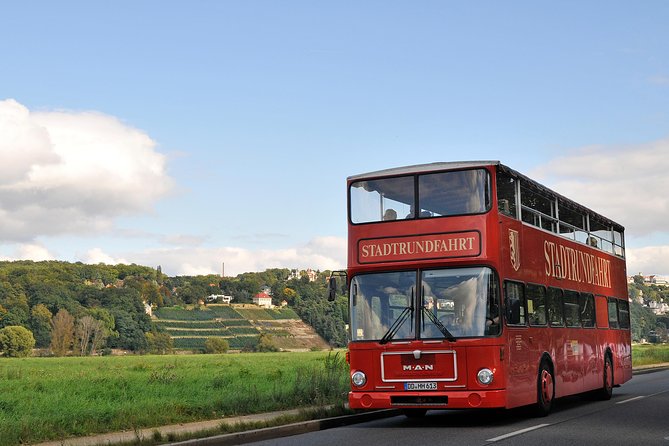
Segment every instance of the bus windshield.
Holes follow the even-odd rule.
[[[351,222],[355,224],[393,220],[476,214],[485,213],[490,207],[490,184],[489,175],[485,169],[474,169],[470,170],[428,173],[416,176],[406,176],[359,181],[352,183],[350,190]]]
[[[422,271],[418,276],[416,271],[389,272],[357,275],[351,281],[351,333],[353,341],[397,341],[421,338],[447,338],[493,336],[500,334],[499,315],[499,296],[496,277],[491,269],[486,267],[454,268]]]

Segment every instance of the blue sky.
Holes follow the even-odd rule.
[[[377,169],[437,161],[497,159],[626,226],[629,271],[669,275],[669,177],[669,61],[669,3],[663,1],[631,2],[431,2],[195,1],[43,2],[13,2],[0,7],[0,58],[0,228],[0,258],[161,265],[168,275],[215,273],[225,261],[227,275],[273,267],[342,268],[345,264],[345,177]]]

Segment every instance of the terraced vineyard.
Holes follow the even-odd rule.
[[[154,311],[154,322],[172,337],[176,349],[191,350],[203,350],[206,339],[212,337],[219,337],[227,340],[232,350],[254,349],[261,333],[271,334],[277,347],[288,350],[306,350],[314,348],[328,348],[327,343],[314,332],[312,328],[302,322],[294,311],[288,308],[278,309],[266,309],[248,305],[230,305],[212,304],[205,307],[186,308],[182,307],[164,307]]]

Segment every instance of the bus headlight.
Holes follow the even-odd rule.
[[[481,385],[489,385],[493,380],[493,371],[487,368],[484,368],[480,370],[479,371],[477,375],[477,379]]]
[[[358,387],[364,386],[366,383],[367,379],[365,374],[361,371],[356,371],[351,375],[351,379],[353,384]]]

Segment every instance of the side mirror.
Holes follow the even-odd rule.
[[[344,283],[346,283],[347,275],[346,271],[333,271],[331,275],[328,280],[328,284],[327,288],[328,298],[329,301],[334,301],[336,298],[336,294],[340,287],[340,284],[336,278],[341,277],[344,279]]]
[[[337,283],[336,277],[332,276],[329,278],[327,292],[328,290],[328,301],[334,301],[336,297]]]

